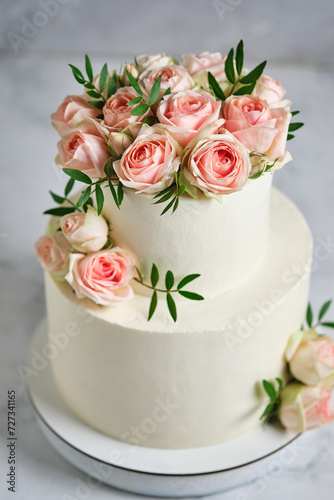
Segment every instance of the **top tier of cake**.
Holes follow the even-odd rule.
[[[267,247],[269,207],[272,178],[272,174],[267,173],[257,180],[248,180],[243,189],[224,196],[221,203],[215,199],[182,197],[177,211],[173,214],[168,213],[161,216],[161,205],[152,205],[153,201],[152,196],[140,194],[128,189],[124,189],[124,200],[119,211],[116,206],[110,193],[106,189],[103,214],[110,223],[111,229],[111,238],[114,244],[130,252],[137,260],[137,265],[144,275],[148,276],[154,262],[163,276],[169,268],[174,274],[176,281],[188,274],[197,273],[202,274],[192,285],[192,290],[208,297],[215,296],[236,287],[250,277],[262,262]],[[146,289],[139,285],[135,293],[144,294]]]

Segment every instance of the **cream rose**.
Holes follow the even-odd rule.
[[[299,331],[292,335],[289,340],[286,355],[292,375],[299,381],[308,385],[316,385],[321,382],[327,382],[329,386],[334,384],[334,341],[329,337],[323,336],[319,336],[314,329]]]
[[[36,254],[40,263],[45,270],[57,276],[65,276],[68,271],[69,261],[69,252],[70,246],[67,241],[61,233],[55,233],[53,234],[47,234],[39,238],[35,245]]]
[[[236,140],[234,136],[221,128],[215,133],[206,138],[197,140],[198,136],[195,137],[188,146],[185,155],[183,174],[189,183],[203,191],[206,196],[226,194],[232,192],[241,188],[248,178],[251,167],[248,152],[244,146]],[[199,136],[205,134],[205,130],[199,132]],[[207,128],[214,129],[214,123]]]
[[[213,53],[205,51],[197,55],[191,53],[182,55],[182,64],[188,71],[195,81],[196,83],[201,84],[204,88],[208,88],[207,74],[209,70],[218,81],[226,81],[225,68],[226,55],[222,55],[220,52]]]
[[[51,115],[52,124],[61,136],[68,131],[76,127],[81,123],[90,118],[96,118],[101,112],[97,109],[89,105],[87,100],[84,96],[70,95],[65,97],[64,101],[58,108],[56,112]]]
[[[60,219],[60,226],[64,235],[74,249],[85,253],[98,251],[105,245],[108,239],[109,228],[106,221],[102,215],[98,215],[94,208],[90,206],[88,206],[87,212],[77,212],[65,215]]]
[[[262,99],[266,101],[269,105],[281,101],[285,93],[285,90],[281,83],[272,79],[270,76],[265,75],[261,75],[257,81],[253,93],[253,95]]]
[[[160,191],[171,185],[174,179],[174,174],[179,168],[181,161],[181,147],[169,135],[166,129],[160,125],[156,125],[152,127],[144,125],[140,133],[134,142],[124,153],[121,159],[113,163],[115,171],[123,185],[143,193],[147,193],[152,194]]]
[[[160,98],[169,87],[173,93],[194,88],[195,84],[192,78],[184,67],[176,65],[168,65],[170,66],[165,66],[152,70],[147,70],[142,73],[139,78],[139,82],[141,86],[149,96],[153,85],[159,76],[161,76]]]
[[[191,141],[198,131],[204,128],[208,123],[216,121],[219,117],[221,107],[221,103],[207,92],[203,91],[187,90],[171,94],[165,97],[159,104],[157,111],[157,116],[160,122],[167,126],[169,132],[176,141],[183,147],[184,147]]]
[[[164,53],[159,53],[155,54],[145,54],[141,55],[136,59],[139,71],[141,73],[146,70],[152,70],[164,66],[173,65],[174,61],[172,57],[168,56]]]
[[[297,432],[302,432],[306,430],[315,428],[333,422],[334,416],[332,409],[331,394],[331,390],[321,385],[313,386],[307,386],[296,383],[291,383],[284,388],[281,394],[281,403],[279,409],[279,418],[283,426],[288,429]]]
[[[111,306],[117,306],[120,302],[133,298],[133,291],[129,283],[134,276],[135,268],[133,260],[126,252],[116,247],[111,249],[89,254],[86,256],[82,254],[71,254],[70,259],[69,272],[64,278],[73,288],[78,298],[88,298],[100,305]]]
[[[92,179],[104,176],[103,170],[106,161],[111,157],[105,140],[99,133],[93,124],[89,123],[83,124],[79,127],[70,131],[64,135],[57,145],[59,153],[54,161],[62,168],[70,168],[82,171]]]
[[[272,109],[269,107],[268,103],[257,97],[249,95],[243,96],[231,96],[226,99],[223,109],[223,113],[225,120],[225,126],[248,150],[266,154],[271,161],[276,159],[283,160],[285,154],[285,150],[289,124],[291,119],[291,115],[289,105]]]
[[[123,129],[136,122],[143,122],[147,116],[151,115],[152,113],[150,109],[144,114],[140,116],[131,115],[131,112],[138,104],[128,106],[127,103],[137,97],[139,96],[132,87],[122,87],[115,94],[108,99],[102,111],[104,116],[104,124],[115,129]]]

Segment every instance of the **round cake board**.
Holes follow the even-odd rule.
[[[30,400],[44,434],[55,449],[68,461],[91,477],[90,481],[96,486],[99,482],[121,489],[144,495],[168,497],[180,497],[206,495],[228,490],[247,484],[265,470],[265,462],[273,459],[274,454],[283,453],[283,449],[299,435],[282,430],[279,426],[265,425],[236,439],[214,446],[191,449],[164,449],[150,448],[113,439],[90,427],[73,414],[63,401],[58,391],[53,378],[50,360],[57,353],[48,348],[47,327],[45,319],[34,332],[27,354],[27,389]]]

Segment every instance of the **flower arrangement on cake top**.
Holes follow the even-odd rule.
[[[53,216],[48,231],[36,244],[37,256],[46,270],[69,283],[79,298],[86,297],[101,305],[115,306],[134,295],[130,283],[132,279],[152,290],[148,319],[152,317],[157,306],[158,292],[165,293],[169,311],[174,321],[178,318],[173,294],[177,293],[190,300],[203,300],[201,295],[183,290],[184,286],[198,278],[199,274],[186,275],[176,286],[173,273],[169,270],[165,276],[165,287],[158,287],[159,277],[157,266],[153,263],[149,283],[145,282],[132,257],[119,247],[113,248],[109,235],[109,223],[102,214],[106,189],[110,192],[117,207],[121,209],[125,188],[138,194],[150,196],[153,204],[165,204],[161,214],[174,213],[185,195],[195,198],[215,198],[222,202],[225,196],[243,188],[248,179],[255,179],[266,173],[282,167],[292,158],[286,150],[286,142],[294,136],[290,132],[302,127],[303,123],[290,123],[292,114],[289,101],[283,99],[285,91],[280,83],[263,74],[266,62],[261,63],[250,72],[244,68],[243,41],[239,42],[235,52],[232,48],[227,55],[205,52],[198,55],[188,54],[182,56],[182,65],[166,54],[142,55],[118,72],[109,70],[106,63],[98,75],[94,75],[90,58],[85,56],[85,76],[77,67],[70,65],[76,81],[84,87],[84,94],[67,96],[52,117],[52,124],[60,135],[56,163],[69,178],[63,196],[50,192],[53,199],[59,206],[43,212]],[[77,197],[69,197],[76,180],[85,186]]]

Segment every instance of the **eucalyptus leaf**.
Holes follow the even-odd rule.
[[[188,275],[181,280],[178,285],[177,288],[179,290],[181,289],[189,283],[193,281],[199,277],[200,277],[200,274],[190,274],[192,275]]]
[[[321,321],[330,307],[332,302],[332,300],[328,300],[328,301],[324,303],[320,310],[318,317],[318,321]]]
[[[76,207],[58,207],[56,208],[47,210],[43,212],[43,214],[55,216],[61,216],[66,215],[70,213],[73,213],[76,209]]]
[[[334,322],[322,322],[321,325],[326,327],[333,328],[334,328]]]
[[[88,200],[90,196],[91,192],[91,186],[88,186],[82,193],[78,200],[76,204],[77,207],[80,207],[84,205]]]
[[[89,82],[92,82],[93,80],[93,72],[91,62],[87,54],[85,54],[85,65],[86,71],[88,78]]]
[[[224,101],[225,100],[225,96],[222,89],[221,88],[215,77],[213,76],[211,72],[208,72],[208,81],[209,85],[212,90],[212,91],[217,98]]]
[[[148,322],[151,319],[156,309],[158,301],[158,296],[156,291],[154,291],[152,295],[152,296],[149,309],[148,318]]]
[[[168,309],[172,318],[174,321],[175,323],[177,320],[177,312],[175,302],[172,296],[168,291],[166,297]]]
[[[204,297],[201,295],[193,292],[180,290],[178,293],[182,296],[190,300],[194,300],[199,301],[204,300]]]
[[[71,64],[68,65],[71,67],[73,75],[77,82],[81,84],[84,84],[86,81],[83,75],[79,69]]]
[[[141,96],[143,95],[143,92],[139,85],[137,81],[133,76],[128,70],[125,70],[131,85],[137,93]]]
[[[168,270],[165,276],[165,282],[166,288],[167,290],[171,290],[173,288],[174,282],[175,281],[174,276],[172,272],[173,271]]]
[[[106,86],[108,76],[108,72],[107,63],[105,63],[102,68],[100,75],[99,82],[99,89],[102,94]]]
[[[161,80],[162,76],[160,74],[159,76],[155,81],[151,89],[149,99],[149,105],[151,106],[155,104],[159,97],[160,93]]]
[[[143,115],[148,111],[149,107],[149,105],[145,103],[141,103],[133,109],[131,110],[130,114],[134,116],[139,116]]]
[[[267,61],[264,61],[257,66],[250,72],[246,75],[240,79],[240,83],[247,84],[255,83],[262,74],[267,63]]]
[[[73,178],[70,178],[66,185],[64,193],[65,197],[67,197],[73,188],[75,181]]]
[[[49,192],[51,196],[55,202],[60,204],[64,202],[67,199],[63,197],[56,194],[51,191],[49,191]]]
[[[100,215],[102,211],[104,202],[104,196],[103,191],[100,185],[98,184],[97,183],[95,191],[96,197],[97,211],[98,215]]]
[[[153,263],[152,266],[150,280],[151,278],[151,284],[153,288],[155,288],[159,280],[159,272],[157,267],[156,264]]]
[[[233,47],[229,52],[225,62],[225,73],[227,78],[230,83],[234,84],[235,82],[234,60],[234,52]]]
[[[71,177],[73,179],[87,184],[91,184],[92,182],[89,176],[85,174],[85,173],[75,169],[63,168],[63,172],[67,175]]]
[[[275,402],[276,400],[276,391],[273,385],[274,384],[272,384],[266,380],[263,380],[263,386],[265,390],[271,401],[271,402]]]
[[[236,50],[236,68],[238,75],[240,75],[242,71],[244,59],[243,40],[240,40]]]

